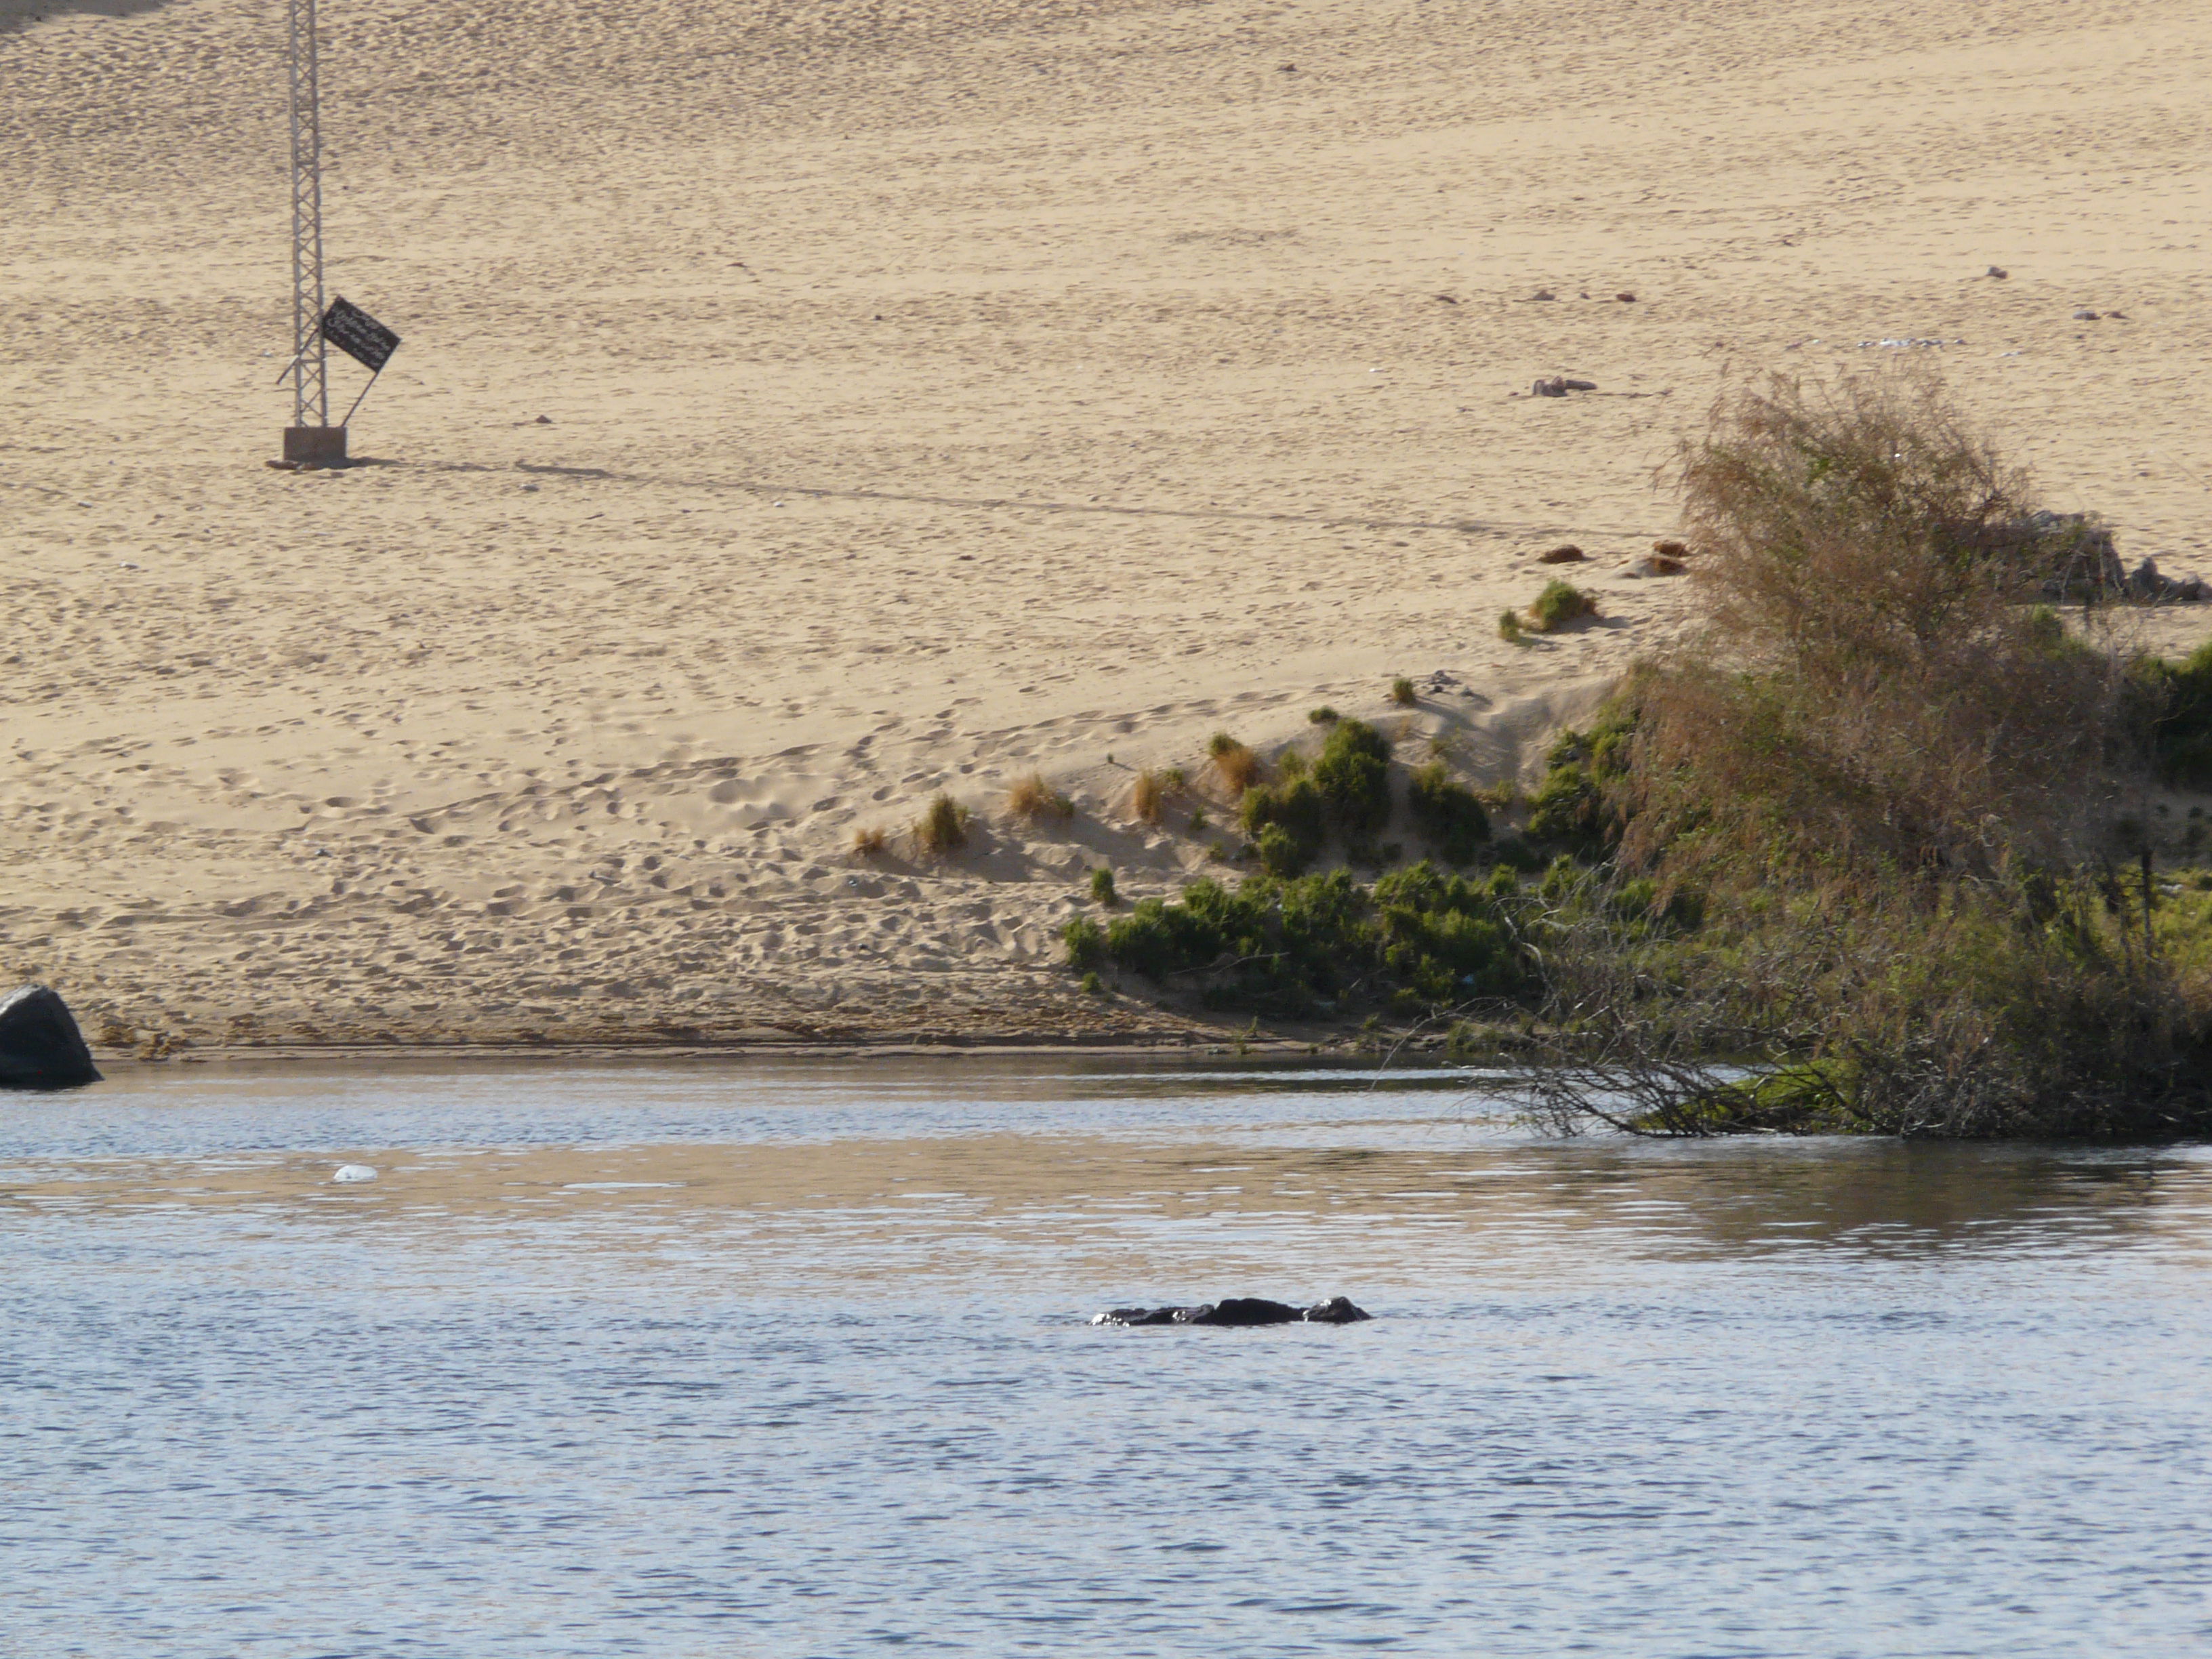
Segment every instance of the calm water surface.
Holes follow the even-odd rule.
[[[906,1066],[312,1072],[155,1068],[65,1099],[0,1101],[0,1654],[30,1656],[833,1656],[896,1650],[981,1655],[2181,1655],[2212,1652],[2208,1312],[2212,1161],[2204,1151],[1913,1147],[1826,1141],[1682,1146],[1544,1141],[1511,1126],[1472,1076],[1170,1071],[960,1061]],[[1346,1292],[1380,1316],[1368,1326],[1255,1331],[1092,1329],[1085,1317],[1115,1303]],[[332,1184],[343,1161],[374,1164],[374,1183]]]

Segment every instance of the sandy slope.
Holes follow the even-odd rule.
[[[1516,768],[1557,715],[1675,624],[1680,584],[1623,580],[1619,562],[1671,526],[1651,472],[1734,366],[1860,363],[1931,337],[1960,391],[2038,467],[2055,501],[2110,514],[2129,552],[2211,574],[2204,227],[2212,204],[2212,12],[2185,0],[1746,3],[915,0],[866,4],[328,0],[332,284],[407,336],[354,432],[368,467],[312,477],[267,471],[290,398],[270,388],[288,332],[279,9],[264,0],[195,0],[118,17],[8,0],[0,14],[0,541],[15,635],[0,663],[9,745],[0,819],[6,969],[50,976],[98,1019],[193,1040],[1164,1029],[1173,1022],[1073,994],[1049,940],[1093,862],[1151,891],[1204,866],[1208,838],[1127,822],[1131,766],[1196,763],[1207,732],[1285,739],[1315,702],[1376,714],[1389,676],[1443,673],[1406,732],[1492,776]],[[1570,537],[1597,553],[1608,625],[1516,651],[1492,626],[1540,583],[1534,552]],[[904,824],[940,786],[984,814],[979,848],[950,866],[850,857],[855,827]],[[1038,767],[1085,808],[1065,836],[1006,821],[1005,782]],[[1560,371],[1601,387],[1567,401],[1518,395]]]

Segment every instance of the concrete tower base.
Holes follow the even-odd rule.
[[[283,436],[283,461],[297,468],[342,465],[347,462],[347,428],[340,427],[296,427],[286,428]]]

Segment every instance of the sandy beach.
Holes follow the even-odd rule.
[[[262,0],[68,9],[0,0],[0,544],[15,637],[1,652],[0,967],[62,989],[103,1053],[188,1045],[1220,1041],[1219,1026],[1076,990],[1055,940],[1099,863],[1135,898],[1221,866],[1203,745],[1219,729],[1264,750],[1300,738],[1323,702],[1486,782],[1528,774],[1549,733],[1682,625],[1686,585],[1629,568],[1675,517],[1656,472],[1733,373],[1927,357],[2063,508],[2105,514],[2126,558],[2212,578],[2212,315],[2206,309],[2212,10],[2173,0],[2106,9],[2027,0],[1655,7],[1612,0],[1484,4],[985,0],[434,7],[416,0],[327,0],[324,9],[329,284],[406,338],[353,425],[354,468],[298,475],[268,469],[290,414],[283,8]],[[1515,647],[1494,626],[1550,574],[1535,556],[1571,540],[1601,623]],[[969,849],[933,861],[903,832],[939,789],[975,814]],[[1194,787],[1157,827],[1130,809],[1136,770],[1178,765]],[[1012,817],[1006,790],[1034,769],[1077,805],[1066,825]],[[2193,643],[2207,605],[2155,620],[2159,641]],[[1528,395],[1549,374],[1595,383],[1565,398]],[[367,376],[334,360],[334,413]]]

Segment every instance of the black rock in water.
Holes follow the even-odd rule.
[[[1305,1310],[1302,1317],[1308,1323],[1344,1324],[1370,1321],[1373,1316],[1354,1304],[1348,1297],[1338,1296],[1328,1298]]]
[[[1110,1310],[1094,1316],[1090,1322],[1095,1325],[1139,1326],[1164,1325],[1178,1322],[1178,1316],[1193,1311],[1186,1308],[1165,1307],[1152,1309],[1132,1307]]]
[[[1304,1310],[1269,1299],[1252,1297],[1229,1297],[1214,1304],[1151,1308],[1118,1308],[1095,1315],[1091,1322],[1094,1325],[1135,1326],[1186,1325],[1248,1328],[1301,1322],[1345,1324],[1369,1320],[1372,1317],[1344,1297],[1333,1297]]]
[[[1297,1322],[1303,1316],[1299,1310],[1275,1301],[1254,1297],[1230,1297],[1211,1305],[1191,1310],[1188,1323],[1231,1327],[1268,1326]]]
[[[33,985],[21,988],[0,1002],[0,1087],[29,1090],[65,1090],[101,1080],[88,1048],[72,1015],[59,995],[46,987]]]

